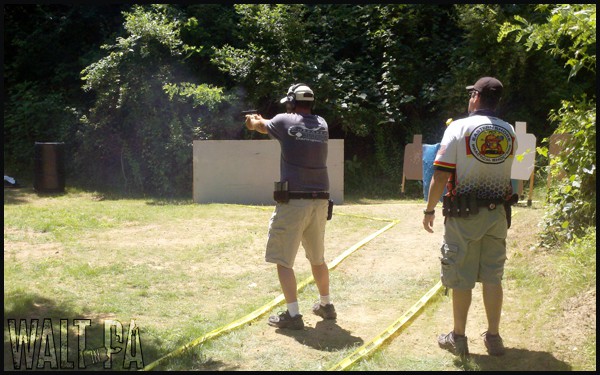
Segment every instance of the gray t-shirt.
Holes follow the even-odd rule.
[[[288,181],[288,191],[329,191],[329,182],[327,168],[328,138],[328,125],[322,117],[311,114],[282,113],[275,116],[266,125],[270,137],[278,140],[281,147],[281,156],[280,167],[281,181]]]

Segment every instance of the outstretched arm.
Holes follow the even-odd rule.
[[[263,134],[268,134],[267,130],[266,125],[269,120],[267,119],[262,118],[262,116],[258,114],[249,114],[251,115],[246,115],[245,126],[246,124],[247,129],[256,131]]]

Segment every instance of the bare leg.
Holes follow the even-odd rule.
[[[324,263],[320,265],[311,265],[311,268],[314,279],[318,289],[321,296],[329,296],[329,271],[326,263]]]
[[[457,335],[465,335],[466,329],[467,318],[472,298],[472,289],[452,289],[453,312],[454,322],[454,333]]]
[[[488,322],[488,333],[492,335],[497,335],[499,332],[499,328],[503,299],[503,289],[501,284],[482,284],[483,298],[485,308]]]
[[[297,302],[297,284],[294,271],[292,268],[285,267],[278,264],[277,266],[278,276],[280,284],[287,304]]]

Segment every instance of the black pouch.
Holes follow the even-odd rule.
[[[289,196],[288,185],[287,181],[282,181],[284,182],[275,182],[274,185],[274,190],[275,188],[273,195],[275,201],[279,203],[288,203],[289,201]]]
[[[467,209],[468,205],[468,196],[457,196],[459,212],[458,213],[460,217],[465,217],[469,216],[469,213]]]
[[[287,191],[274,191],[273,196],[275,201],[279,203],[288,203],[289,201],[289,192]]]
[[[443,214],[444,217],[450,216],[451,197],[447,196],[443,196],[442,214]]]
[[[334,202],[333,200],[329,199],[328,202],[328,207],[327,220],[331,220],[332,218]]]
[[[474,215],[478,214],[479,210],[479,207],[477,203],[477,199],[475,194],[472,194],[468,196],[467,208],[468,206],[469,213]]]
[[[458,217],[459,215],[459,208],[458,201],[457,197],[454,197],[450,199],[450,212],[448,216],[453,217]]]

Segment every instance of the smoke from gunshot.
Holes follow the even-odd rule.
[[[260,139],[267,136],[259,135],[255,132],[247,130],[245,126],[245,115],[241,112],[251,110],[257,110],[259,114],[267,117],[267,114],[261,108],[257,108],[256,104],[252,104],[252,98],[249,97],[246,89],[240,86],[236,86],[225,93],[228,98],[227,102],[220,106],[218,116],[223,120],[219,126],[219,130],[212,139],[231,140]]]

